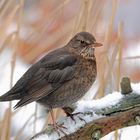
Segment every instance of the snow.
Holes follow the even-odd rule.
[[[94,114],[91,115],[87,114],[89,115],[85,115],[79,114],[81,115],[78,115],[74,117],[75,121],[74,122],[71,118],[67,117],[62,117],[59,119],[58,120],[59,124],[63,124],[63,126],[64,126],[68,129],[63,129],[63,130],[66,134],[70,134],[76,131],[85,125],[85,120],[86,122],[87,123],[95,119],[102,117],[103,116],[101,116]],[[63,134],[65,133],[60,132],[60,136],[57,132],[52,132],[51,135],[43,134],[38,137],[34,138],[34,140],[41,140],[39,139],[46,140],[55,140],[60,138],[66,135]],[[84,118],[84,121],[80,120],[79,118],[80,116],[83,120]],[[75,122],[76,120],[76,124]]]
[[[88,110],[93,110],[100,109],[104,107],[104,108],[107,107],[112,106],[118,103],[123,97],[123,95],[119,92],[114,92],[110,94],[109,94],[104,97],[100,99],[94,100],[87,100],[89,101],[85,100],[80,100],[77,105],[77,107],[75,111],[76,112],[86,112]]]
[[[88,110],[95,110],[107,107],[110,107],[118,103],[124,96],[125,95],[123,95],[119,92],[113,91],[115,92],[111,93],[100,99],[94,100],[81,100],[77,102],[77,107],[75,111],[74,112],[74,113],[79,112],[86,112]],[[140,94],[140,83],[131,83],[132,89],[133,89],[133,93]]]

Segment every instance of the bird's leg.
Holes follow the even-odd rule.
[[[74,116],[81,114],[84,114],[82,112],[72,113],[73,112],[72,108],[68,107],[64,107],[63,109],[67,117],[70,117],[75,123],[76,125],[76,119],[75,121]],[[80,120],[85,122],[86,124],[86,121],[80,117],[78,115],[78,117]]]
[[[63,134],[68,135],[63,131],[63,129],[67,129],[66,127],[63,126],[63,124],[59,124],[55,121],[54,114],[52,109],[50,110],[51,118],[52,118],[52,122],[54,123],[52,125],[54,128],[58,132],[58,135],[60,135],[59,131],[62,132]],[[58,130],[59,130],[59,131]]]

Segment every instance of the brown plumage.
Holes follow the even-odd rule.
[[[0,97],[0,101],[6,101],[19,100],[15,107],[16,108],[21,107],[30,103],[36,101],[43,105],[49,109],[60,107],[62,108],[70,105],[78,101],[88,91],[92,84],[95,80],[96,76],[96,61],[94,53],[94,47],[103,45],[97,42],[93,36],[93,35],[87,32],[80,32],[73,37],[68,43],[68,44],[61,48],[53,51],[49,53],[39,61],[30,67],[25,73],[18,81],[10,91]]]

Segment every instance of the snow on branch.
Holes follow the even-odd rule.
[[[77,104],[76,109],[74,106],[74,112],[72,113],[82,112],[82,114],[77,114],[79,115],[74,116],[76,122],[75,122],[68,117],[61,117],[58,121],[59,124],[63,124],[67,129],[62,130],[67,134],[66,136],[62,133],[60,133],[60,135],[50,127],[31,138],[31,140],[58,140],[56,139],[63,140],[88,140],[92,139],[93,140],[97,140],[111,132],[117,129],[118,129],[129,126],[136,125],[140,124],[140,84],[130,84],[129,78],[123,78],[121,84],[121,92],[114,92],[102,98],[97,100],[83,101],[79,101]]]

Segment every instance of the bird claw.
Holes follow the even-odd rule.
[[[68,135],[67,134],[63,129],[68,129],[63,125],[65,124],[60,124],[57,123],[53,124],[48,124],[53,127],[53,128],[58,134],[60,137],[60,132],[64,134],[64,135]]]
[[[78,112],[76,113],[72,113],[74,114],[68,113],[67,112],[67,117],[70,117],[75,123],[76,125],[76,119],[75,121],[74,116],[81,114],[83,115],[83,113],[82,112]],[[85,125],[87,123],[84,119],[78,116],[79,120],[84,121]]]
[[[80,121],[83,121],[86,125],[87,123],[83,118],[79,117],[78,117]]]

